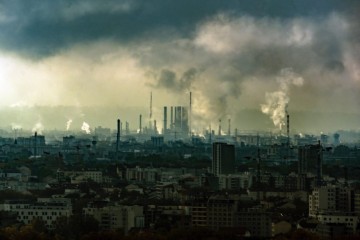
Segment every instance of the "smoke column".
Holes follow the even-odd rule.
[[[286,107],[290,100],[289,93],[290,86],[293,85],[298,87],[302,86],[304,81],[302,77],[295,74],[291,68],[286,68],[281,70],[280,75],[276,80],[279,84],[279,88],[276,92],[266,93],[265,98],[266,103],[261,105],[261,111],[265,114],[269,116],[272,120],[275,126],[281,130],[285,124],[286,112]]]
[[[69,119],[66,124],[66,131],[69,131],[70,127],[72,123],[72,119]]]
[[[39,123],[36,123],[32,129],[32,132],[39,132],[37,133],[42,134],[42,132],[44,129],[44,127],[41,122],[37,122]]]
[[[83,122],[81,129],[82,130],[86,132],[86,134],[90,134],[91,133],[90,129],[90,125],[88,124],[89,123]]]

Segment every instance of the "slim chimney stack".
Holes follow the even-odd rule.
[[[191,137],[192,131],[192,93],[190,90],[190,96],[189,111],[189,134]]]
[[[35,131],[34,138],[34,155],[36,158],[37,154],[37,131]]]
[[[231,134],[231,119],[228,119],[228,136],[232,135]]]
[[[219,126],[218,131],[218,135],[221,136],[221,119],[219,119]]]
[[[139,132],[141,135],[142,131],[142,116],[140,113],[139,120]]]
[[[167,130],[167,108],[168,107],[164,106],[164,121],[163,134],[165,134]]]
[[[120,119],[117,119],[117,131],[116,146],[116,153],[118,153],[119,147],[120,137],[120,133],[121,123]]]
[[[173,106],[171,106],[171,107],[170,111],[171,109],[170,116],[170,129],[173,129],[174,119],[172,118],[174,118],[173,114],[174,114],[173,110]]]

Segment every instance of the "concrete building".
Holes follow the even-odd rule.
[[[55,223],[58,218],[63,216],[68,217],[72,214],[72,207],[70,199],[60,198],[40,198],[34,203],[23,201],[4,201],[3,206],[4,211],[14,212],[17,213],[17,220],[25,224],[29,224],[35,219],[39,219],[43,221],[48,229],[51,230],[55,228]]]
[[[58,182],[62,182],[66,180],[68,177],[71,181],[71,183],[76,183],[85,182],[89,180],[89,179],[93,181],[98,183],[102,183],[103,181],[103,176],[102,171],[94,170],[74,171],[67,171],[57,170],[57,178]]]
[[[236,215],[237,225],[244,228],[250,232],[250,237],[255,237],[268,238],[272,236],[272,224],[270,214],[259,208],[249,208],[247,209],[241,209]]]
[[[83,214],[86,216],[91,216],[95,218],[99,223],[100,229],[105,230],[111,229],[116,230],[122,229],[126,235],[132,228],[144,228],[144,222],[143,207],[138,205],[130,206],[119,205],[101,202],[102,203],[90,202],[87,207],[83,208]]]
[[[317,145],[311,145],[299,146],[298,151],[298,175],[297,188],[300,190],[306,190],[307,186],[307,174],[312,173],[310,174],[314,174],[316,177],[316,184],[317,186],[321,185],[322,173],[322,167],[323,155],[322,148],[320,144],[315,144]]]
[[[343,232],[346,234],[355,234],[356,232],[357,227],[359,223],[359,217],[352,213],[336,212],[332,212],[334,213],[322,213],[317,215],[316,218],[321,224],[333,225],[335,224],[339,226],[343,226],[345,231]],[[328,233],[331,229],[326,229],[322,228],[317,230],[319,231],[319,232],[325,235],[325,229]],[[331,231],[336,231],[336,229],[335,229]],[[337,231],[341,231],[338,228]]]
[[[250,232],[250,237],[260,237],[264,238],[272,236],[272,225],[270,215],[260,208],[246,207],[243,201],[241,201],[241,196],[237,195],[214,195],[209,198],[207,205],[207,226],[212,229],[216,230],[230,228],[242,228]]]
[[[315,188],[309,196],[309,217],[315,217],[320,214],[326,213],[339,212],[347,213],[354,212],[354,190],[350,188],[344,188],[340,186],[328,185],[330,186],[323,186]]]
[[[218,176],[219,180],[219,190],[227,189],[230,190],[249,189],[252,186],[253,182],[253,176],[251,173],[245,172],[247,173],[237,174],[232,174],[226,175],[222,174]]]
[[[214,195],[209,198],[207,205],[207,224],[209,228],[217,230],[221,228],[230,228],[236,226],[236,214],[239,209],[239,203],[240,197],[233,195],[229,196],[221,195]]]
[[[191,222],[192,226],[205,227],[207,227],[207,203],[203,202],[197,202],[190,208],[191,216]]]
[[[214,142],[212,146],[212,172],[215,176],[219,176],[221,174],[233,174],[235,171],[235,147],[234,145],[220,142]]]
[[[159,175],[159,170],[154,168],[142,168],[138,166],[134,167],[136,168],[127,168],[126,171],[126,180],[129,181],[134,182],[138,182],[155,183],[156,182]]]

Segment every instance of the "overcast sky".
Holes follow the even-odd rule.
[[[360,115],[360,4],[358,0],[297,0],[229,0],[225,1],[213,0],[200,1],[188,0],[175,1],[167,0],[125,0],[121,1],[103,0],[84,0],[80,1],[66,0],[13,0],[0,2],[0,106],[18,108],[36,106],[75,106],[79,108],[90,106],[148,107],[150,92],[153,91],[153,106],[161,123],[161,108],[165,105],[188,105],[189,91],[193,92],[193,114],[199,128],[222,119],[232,118],[235,123],[240,112],[245,109],[254,109],[264,112],[277,128],[276,115],[281,118],[286,104],[289,111],[325,112]],[[76,118],[74,112],[63,118]],[[17,124],[22,124],[18,118]]]

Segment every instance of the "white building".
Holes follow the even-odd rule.
[[[93,216],[99,223],[99,227],[102,229],[112,229],[114,230],[123,229],[126,235],[130,229],[135,228],[140,228],[144,227],[144,223],[143,206],[134,205],[134,206],[113,205],[107,204],[100,206],[96,205],[96,203],[91,203],[85,208],[83,208],[83,214]]]
[[[246,173],[240,174],[234,174],[224,175],[222,174],[218,176],[219,178],[219,190],[228,189],[230,190],[247,189],[251,187],[253,183],[253,175],[247,172]]]
[[[72,208],[70,199],[59,198],[55,199],[51,198],[42,198],[37,201],[38,202],[32,203],[24,201],[6,201],[3,204],[3,210],[17,213],[17,220],[25,224],[29,224],[35,219],[39,219],[43,221],[48,229],[50,230],[55,228],[55,223],[58,218],[63,216],[68,217],[72,214]]]
[[[156,182],[159,170],[154,168],[142,168],[138,166],[134,167],[136,168],[127,168],[126,171],[126,180],[130,181],[141,182],[154,183]]]
[[[58,170],[57,173],[58,181],[61,181],[67,179],[65,178],[70,178],[72,183],[76,184],[77,183],[85,182],[90,179],[91,180],[98,183],[102,183],[103,181],[103,175],[101,171],[94,170],[82,171],[64,171]]]

